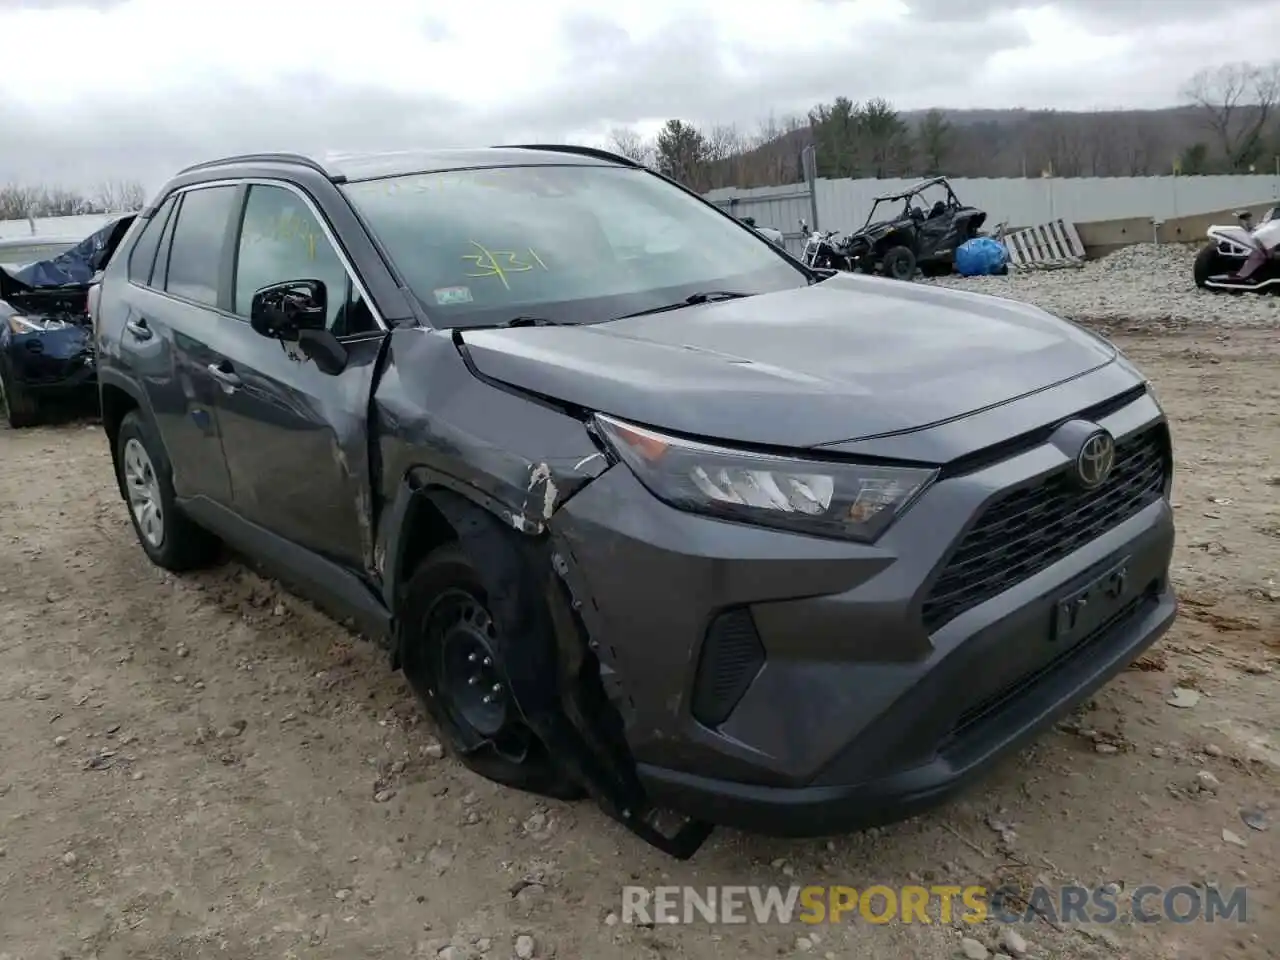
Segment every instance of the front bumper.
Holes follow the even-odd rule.
[[[1176,605],[1172,589],[1167,584],[1145,596],[1140,607],[1122,623],[1084,644],[1045,673],[1012,691],[1011,697],[957,737],[944,739],[931,759],[904,767],[887,760],[885,774],[851,783],[794,787],[772,787],[712,778],[647,764],[638,765],[639,776],[653,802],[702,820],[761,833],[788,836],[821,836],[895,822],[942,802],[988,770],[997,760],[1021,747],[1112,678],[1167,630],[1175,618]],[[907,712],[938,710],[940,705],[923,700],[904,705],[895,719],[905,721]],[[999,656],[1003,635],[977,655]],[[855,741],[862,745],[873,737],[861,736]]]
[[[47,331],[36,331],[10,336],[7,348],[11,368],[23,387],[33,392],[46,393],[69,391],[93,387],[97,381],[96,359],[91,334],[88,328],[70,326]]]
[[[1044,442],[1007,458],[936,484],[874,545],[839,542],[727,523],[674,511],[651,497],[624,467],[612,468],[571,499],[551,521],[568,568],[567,578],[600,661],[605,690],[620,713],[639,776],[654,801],[711,822],[788,835],[824,834],[898,818],[944,797],[1088,696],[1167,630],[1176,613],[1168,573],[1175,533],[1168,497],[1160,497],[1063,557],[936,627],[926,630],[922,611],[930,586],[973,517],[1011,488],[1031,484],[1064,468],[1064,453]],[[698,719],[708,630],[729,611],[746,612],[761,654],[726,716]],[[1122,587],[1086,631],[1053,638],[1060,604],[1123,564]],[[1164,423],[1159,407],[1147,395],[1098,419],[1120,439]],[[733,668],[722,656],[713,669]]]

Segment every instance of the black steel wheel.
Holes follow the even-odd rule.
[[[405,677],[436,724],[448,746],[468,768],[489,779],[527,791],[564,799],[579,799],[585,792],[560,769],[531,727],[507,672],[512,644],[537,644],[540,639],[519,635],[521,624],[503,622],[503,616],[496,613],[481,575],[462,546],[455,542],[436,548],[420,564],[407,585],[400,641],[400,660]],[[534,683],[555,685],[555,676],[531,678]],[[520,583],[511,583],[510,590],[522,590]],[[498,610],[519,605],[499,604]]]
[[[911,248],[904,246],[895,246],[886,251],[881,262],[881,268],[884,275],[893,279],[904,281],[910,280],[914,277],[917,267],[916,257]]]

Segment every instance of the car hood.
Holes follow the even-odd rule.
[[[104,268],[135,219],[135,213],[116,217],[73,247],[54,257],[30,263],[17,269],[0,267],[0,299],[14,301],[20,294],[44,290],[87,289],[97,271]]]
[[[868,438],[923,428],[1005,403],[1079,376],[1114,360],[1114,348],[1086,331],[1025,303],[919,284],[842,274],[808,287],[590,325],[463,330],[458,334],[474,370],[487,378],[580,407],[695,437],[792,448]]]

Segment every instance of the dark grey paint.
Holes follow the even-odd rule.
[[[463,331],[475,367],[487,376],[591,409],[687,434],[743,443],[795,448],[916,430],[994,406],[1078,376],[1112,361],[1113,348],[1027,304],[868,277],[837,275],[816,286],[703,305],[679,311],[585,326]]]
[[[162,435],[183,504],[196,519],[269,564],[334,612],[389,642],[406,562],[421,546],[414,505],[434,489],[452,489],[544,545],[547,562],[571,587],[638,769],[655,796],[703,813],[724,802],[722,819],[790,833],[801,819],[834,823],[859,806],[847,785],[866,783],[862,796],[886,804],[935,794],[1106,680],[1114,660],[1153,643],[1174,616],[1167,571],[1173,536],[1172,510],[1163,499],[1067,558],[928,635],[918,617],[924,591],[954,542],[983,505],[1013,484],[1033,483],[1066,463],[1069,455],[1042,437],[1044,429],[1142,384],[1141,376],[1104,341],[1035,309],[1008,301],[872,279],[837,277],[803,289],[586,327],[451,331],[429,329],[330,177],[316,165],[259,157],[185,172],[161,194],[206,182],[285,181],[306,195],[327,222],[388,330],[347,340],[351,361],[340,376],[328,376],[227,312],[232,277],[225,257],[218,309],[200,307],[128,282],[123,255],[112,261],[102,287],[97,328],[107,429],[127,404],[143,409]],[[718,521],[675,511],[650,496],[624,466],[610,463],[582,421],[592,409],[723,442],[968,466],[948,472],[875,544],[843,542]],[[1059,673],[1040,707],[1011,712],[1006,726],[959,757],[939,753],[939,728],[959,706],[1050,656],[1033,630],[1058,594],[1116,551],[1127,551],[1152,607],[1128,627],[1096,670]],[[694,721],[687,705],[703,632],[719,608],[748,605],[768,651],[768,662],[728,720],[716,731]],[[1120,438],[1164,417],[1153,399],[1141,394],[1101,421]],[[535,152],[480,151],[422,162],[426,166],[551,161]],[[402,155],[345,162],[352,176],[403,171],[412,161]],[[230,390],[208,373],[219,363],[241,381]],[[980,463],[970,458],[1016,438],[1020,443]],[[151,334],[141,341],[128,330],[141,319]],[[604,162],[568,153],[559,162]]]

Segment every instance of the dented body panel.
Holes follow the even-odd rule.
[[[371,410],[383,474],[382,498],[393,499],[394,487],[408,477],[417,476],[425,487],[437,483],[473,492],[496,509],[513,528],[532,534],[540,534],[557,507],[603,469],[603,457],[581,421],[552,406],[529,402],[528,398],[478,379],[470,371],[449,332],[405,329],[391,333],[386,370],[376,389]]]
[[[497,515],[514,530],[532,536],[542,535],[556,510],[606,467],[605,458],[579,418],[477,378],[468,368],[464,355],[449,332],[403,327],[390,333],[384,372],[374,391],[369,416],[380,478],[375,500],[388,506],[381,513],[376,539],[387,599],[394,597],[395,575],[404,546],[399,535],[410,499],[436,488],[451,489]]]

